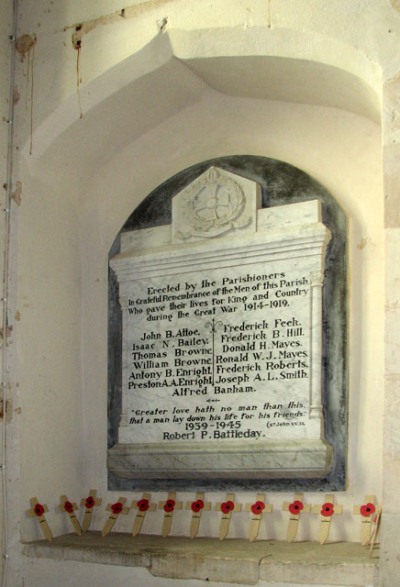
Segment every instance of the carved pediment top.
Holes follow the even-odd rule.
[[[254,182],[213,166],[197,178],[174,197],[172,207],[172,217],[173,241],[178,242],[189,240],[211,238],[217,237],[229,231],[246,229],[255,230],[257,209],[259,205],[259,186]]]

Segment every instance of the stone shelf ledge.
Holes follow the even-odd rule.
[[[317,543],[305,542],[292,543],[273,541],[259,541],[251,543],[241,539],[233,539],[224,541],[208,538],[169,537],[165,539],[158,536],[141,535],[134,538],[129,534],[113,533],[103,538],[99,532],[89,532],[81,536],[70,534],[54,538],[52,542],[38,541],[24,544],[23,553],[29,557],[38,557],[113,565],[147,568],[153,576],[180,579],[194,579],[250,585],[256,585],[260,580],[265,584],[273,583],[308,585],[320,585],[362,587],[374,587],[378,585],[378,555],[369,558],[369,550],[357,543],[334,543],[321,546]]]

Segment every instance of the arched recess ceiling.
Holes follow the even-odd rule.
[[[77,95],[70,95],[34,132],[34,156],[48,167],[53,164],[59,170],[72,171],[83,179],[91,177],[101,165],[113,159],[119,151],[172,116],[206,98],[211,99],[217,93],[237,97],[288,102],[339,108],[378,121],[380,117],[380,99],[371,83],[378,77],[376,64],[369,62],[368,67],[364,55],[349,48],[349,70],[330,64],[337,61],[331,51],[335,44],[330,40],[331,60],[324,54],[323,61],[317,60],[318,51],[308,49],[301,52],[299,48],[301,39],[297,39],[296,50],[285,51],[292,56],[278,55],[286,33],[281,30],[280,45],[274,47],[272,56],[263,44],[253,49],[260,54],[251,54],[242,31],[240,44],[233,43],[231,48],[233,55],[229,55],[229,43],[223,45],[222,55],[218,55],[218,35],[216,31],[212,47],[205,40],[211,41],[210,32],[205,38],[197,31],[187,32],[171,31],[171,33],[156,37],[141,50],[125,59],[85,85],[80,89],[84,117],[80,118]],[[342,54],[344,49],[341,43],[337,50]]]
[[[217,91],[228,95],[258,99],[276,100],[339,108],[368,118],[379,123],[380,119],[380,109],[379,96],[363,80],[348,72],[330,65],[302,59],[294,59],[272,56],[248,56],[246,57],[222,57],[185,60],[186,65],[210,86]]]

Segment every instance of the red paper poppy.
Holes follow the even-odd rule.
[[[233,501],[226,501],[228,502],[223,502],[220,507],[221,507],[221,511],[225,514],[232,512],[234,509],[235,505]]]
[[[38,503],[34,506],[34,510],[33,510],[36,516],[41,517],[44,513],[45,512],[44,507],[42,504]]]
[[[112,513],[116,514],[117,515],[121,513],[123,508],[123,504],[121,502],[117,502],[111,505],[111,509]]]
[[[253,514],[258,515],[262,513],[265,508],[265,503],[261,501],[257,501],[251,506],[251,510]]]
[[[329,517],[333,515],[334,513],[334,507],[333,503],[331,503],[327,502],[322,505],[321,512],[320,512],[322,516]]]
[[[147,511],[149,508],[149,500],[144,498],[142,499],[140,499],[137,503],[137,509],[143,512]]]
[[[192,502],[191,507],[192,511],[196,513],[200,511],[204,508],[204,501],[200,499],[196,500],[197,501]]]
[[[164,511],[169,513],[170,512],[174,511],[175,505],[175,501],[172,499],[168,499],[165,503],[163,507]]]
[[[303,503],[301,501],[297,500],[295,501],[289,505],[289,508],[288,508],[291,514],[295,515],[299,514],[304,507]]]
[[[360,514],[365,517],[369,517],[373,514],[374,514],[376,509],[373,503],[369,503],[362,505],[360,508]]]
[[[92,509],[95,505],[95,499],[92,497],[94,496],[88,496],[85,501],[85,505],[86,509]]]
[[[64,506],[63,506],[65,511],[70,514],[73,513],[74,509],[74,508],[73,504],[69,501],[67,501],[69,500],[65,501]]]

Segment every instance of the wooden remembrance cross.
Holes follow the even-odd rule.
[[[250,528],[249,540],[253,542],[257,538],[263,513],[271,513],[273,510],[273,506],[270,504],[266,504],[265,501],[266,496],[264,494],[258,493],[256,499],[254,503],[246,505],[245,510],[252,513]]]

